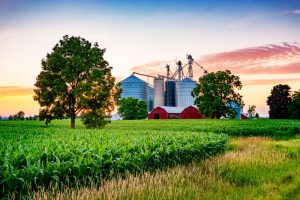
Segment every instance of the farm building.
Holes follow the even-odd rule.
[[[122,91],[121,96],[121,98],[127,98],[131,97],[146,102],[148,106],[148,111],[151,111],[153,108],[153,89],[149,84],[137,77],[133,75],[130,76],[120,82],[121,84]]]
[[[181,117],[181,114],[184,109],[183,107],[179,107],[163,106],[158,106],[148,115],[148,119],[176,119]]]
[[[158,106],[160,107],[156,107],[148,116],[148,119],[179,119],[177,118],[184,119],[197,119],[204,118],[204,116],[202,116],[197,108],[193,106],[189,106],[185,108],[181,107],[162,106]]]
[[[180,118],[185,119],[199,119],[204,118],[206,117],[202,116],[197,108],[193,106],[189,106],[187,107],[181,112],[180,117]]]
[[[249,119],[249,118],[246,114],[242,113],[241,114],[241,119],[246,120],[244,119]]]

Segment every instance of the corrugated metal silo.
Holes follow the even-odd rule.
[[[195,88],[196,84],[196,82],[189,78],[186,78],[176,83],[176,105],[179,107],[184,107],[184,108],[189,106],[194,105],[195,98],[191,95],[192,90]]]
[[[152,87],[148,85],[148,111],[152,111],[153,109],[153,87]]]
[[[231,106],[236,112],[236,117],[235,115],[234,119],[241,119],[241,114],[243,110],[242,106],[241,106],[237,103],[233,101],[229,101],[227,105]]]
[[[154,108],[158,107],[159,106],[163,106],[165,102],[164,101],[164,79],[162,78],[155,78],[154,81]]]
[[[148,100],[147,96],[148,90],[148,84],[144,81],[133,75],[132,75],[121,81],[121,87],[122,89],[121,98],[128,98],[130,97],[145,101],[147,102]]]
[[[171,80],[167,80],[165,83],[165,106],[171,106],[175,107],[176,105],[176,86],[175,81]]]

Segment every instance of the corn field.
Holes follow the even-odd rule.
[[[78,187],[87,186],[90,184],[98,184],[109,178],[129,174],[135,174],[147,171],[152,172],[156,170],[180,164],[190,163],[192,161],[199,161],[215,155],[224,151],[229,138],[224,134],[205,133],[199,132],[181,131],[177,131],[127,130],[110,131],[102,130],[88,130],[84,129],[72,130],[54,127],[37,127],[24,126],[16,122],[10,126],[0,126],[0,186],[2,195],[6,196],[12,193],[22,196],[30,193],[40,187],[62,189],[65,187]]]

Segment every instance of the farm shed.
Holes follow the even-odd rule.
[[[175,119],[180,118],[180,116],[184,108],[180,107],[161,106],[160,106],[158,106],[148,115],[148,119]]]
[[[246,120],[244,119],[249,119],[249,118],[246,114],[242,113],[241,114],[241,119]]]
[[[202,116],[197,108],[193,106],[189,106],[187,107],[181,112],[180,117],[180,118],[187,119],[197,119],[204,118],[204,116]]]

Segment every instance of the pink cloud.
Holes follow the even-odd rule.
[[[228,52],[223,52],[199,57],[196,59],[196,62],[204,66],[209,72],[228,69],[237,74],[266,74],[270,75],[275,74],[285,74],[300,73],[300,44],[296,42],[295,43],[291,43],[273,44],[256,47],[240,49]],[[161,74],[165,74],[165,70],[164,66],[166,63],[166,61],[157,61],[142,65],[131,68],[132,71],[144,73],[154,75]],[[202,75],[203,71],[194,64],[194,76],[198,77]],[[175,67],[174,63],[171,67],[174,71]]]
[[[137,72],[155,76],[159,74],[165,74],[165,65],[169,63],[168,61],[155,61],[153,62],[152,62],[145,64],[133,67],[131,69],[132,72]]]
[[[294,14],[300,14],[300,9],[296,9],[298,10],[294,10],[293,13]]]
[[[243,85],[268,85],[285,84],[289,84],[295,82],[300,82],[300,78],[298,79],[267,79],[251,80],[245,80],[243,81]]]

